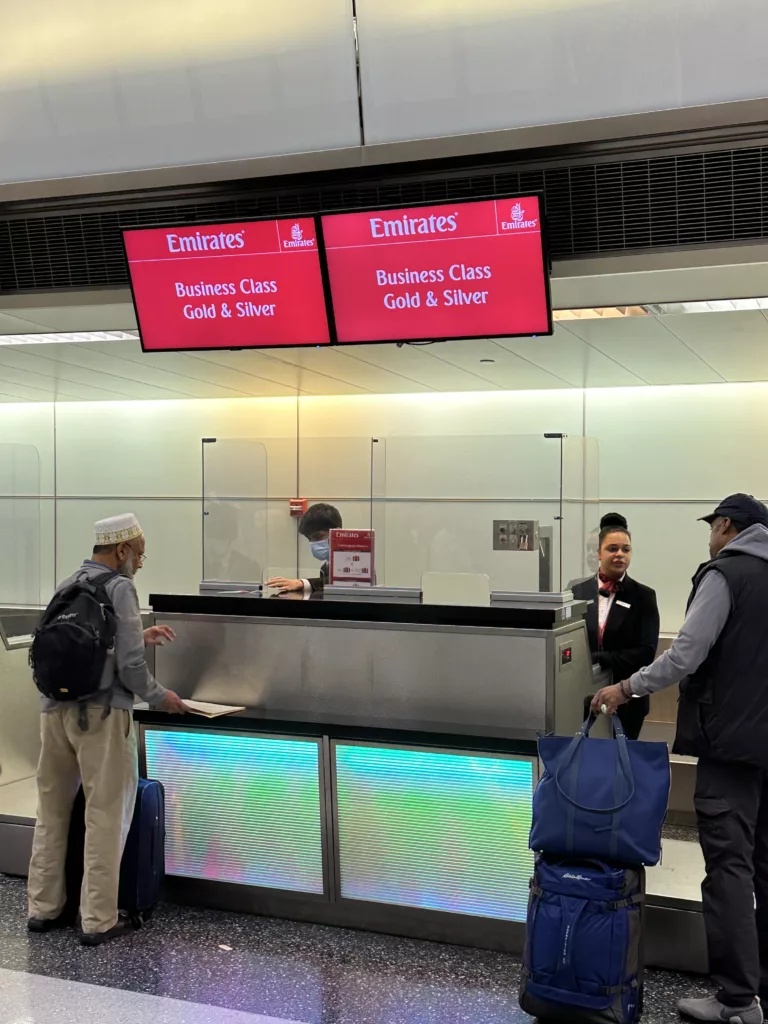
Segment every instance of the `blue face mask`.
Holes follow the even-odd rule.
[[[323,562],[327,562],[330,557],[330,543],[328,539],[321,541],[310,543],[311,552],[314,558]]]

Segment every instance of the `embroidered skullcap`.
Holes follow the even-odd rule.
[[[141,536],[143,532],[135,515],[131,513],[126,513],[101,520],[95,523],[95,546],[106,546],[131,541]]]

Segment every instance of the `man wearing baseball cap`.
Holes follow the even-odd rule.
[[[678,1008],[683,1015],[697,1020],[762,1024],[764,1017],[758,996],[768,997],[768,508],[751,496],[739,493],[728,497],[702,520],[710,525],[710,558],[696,573],[684,623],[675,641],[661,658],[616,686],[604,688],[594,698],[592,710],[612,713],[627,700],[681,683],[674,753],[698,757],[695,805],[706,871],[702,894],[711,976],[719,988],[714,998],[681,1000]]]

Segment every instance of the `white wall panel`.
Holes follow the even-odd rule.
[[[563,430],[576,445],[582,432],[597,439],[599,454],[583,472],[577,459],[566,479],[569,497],[577,497],[581,478],[599,460],[599,487],[587,485],[588,496],[599,496],[600,504],[565,506],[565,577],[579,575],[584,529],[597,525],[600,513],[614,509],[627,515],[635,539],[634,575],[657,589],[665,631],[676,630],[682,620],[691,574],[707,552],[707,528],[695,521],[726,494],[741,489],[767,500],[768,383],[578,390],[574,391],[314,398],[300,399],[301,485],[298,492],[338,504],[348,527],[369,525],[371,476],[370,437],[383,438],[374,471],[374,494],[401,500],[373,507],[386,583],[413,583],[426,568],[489,572],[495,586],[514,586],[518,564],[491,550],[491,519],[533,516],[552,526],[558,508],[550,482],[554,452],[526,450],[517,454],[501,437]],[[268,452],[268,570],[289,576],[296,572],[297,547],[302,573],[318,570],[283,501],[296,491],[296,402],[292,398],[231,401],[71,403],[57,405],[56,481],[52,405],[0,406],[0,438],[35,445],[41,455],[40,554],[41,597],[90,550],[94,519],[131,508],[140,516],[148,537],[149,561],[138,579],[143,601],[151,590],[196,591],[201,568],[200,437],[261,438]],[[2,558],[2,600],[18,600],[9,559]],[[56,573],[53,566],[54,511],[58,519]],[[0,537],[4,551],[12,551],[14,535]]]
[[[4,0],[0,5],[0,181],[7,182],[218,161],[334,148],[360,144],[354,41],[350,0],[261,0],[256,4],[248,0],[133,0],[128,4],[112,0]]]
[[[57,487],[59,495],[98,496],[201,497],[201,442],[204,437],[260,439],[267,449],[269,494],[292,497],[296,478],[296,405],[294,399],[267,399],[263,400],[93,403],[71,403],[57,406]]]
[[[718,0],[514,0],[357,0],[366,142],[378,143],[556,123],[762,97],[766,94],[763,40],[768,29],[768,9],[762,0],[733,0],[726,7]]]

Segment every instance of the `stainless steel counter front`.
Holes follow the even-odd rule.
[[[177,643],[156,649],[156,674],[161,683],[188,698],[246,706],[265,719],[532,740],[542,731],[574,732],[581,721],[584,697],[592,690],[592,668],[583,618],[561,618],[551,611],[496,609],[440,609],[389,602],[375,607],[339,601],[281,603],[257,598],[161,598],[152,598],[157,616],[176,630]]]

